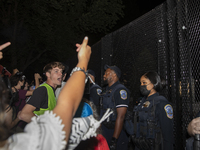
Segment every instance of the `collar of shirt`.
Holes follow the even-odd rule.
[[[111,86],[109,87],[108,85],[106,89],[108,90],[112,89],[117,85],[121,83],[118,81],[116,82]]]
[[[150,101],[154,99],[155,97],[159,96],[159,93],[157,91],[156,93],[148,97],[144,97],[144,99],[142,100],[146,101],[146,100]]]

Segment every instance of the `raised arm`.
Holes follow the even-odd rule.
[[[7,43],[0,45],[0,59],[2,59],[3,58],[3,54],[1,50],[2,50],[11,44],[12,43],[8,42]]]
[[[60,94],[57,101],[57,104],[53,111],[57,115],[61,117],[63,125],[64,124],[65,125],[64,130],[66,133],[66,141],[68,141],[69,136],[71,129],[72,119],[78,107],[83,95],[85,84],[85,80],[86,76],[84,72],[82,71],[75,71],[67,81]],[[80,67],[82,69],[87,70],[87,66],[90,58],[91,53],[91,49],[90,46],[87,45],[88,41],[88,39],[89,38],[85,37],[82,44],[76,44],[77,48],[78,56],[78,63],[76,67]]]
[[[38,86],[39,88],[39,83],[40,85],[39,80],[41,77],[39,73],[35,73],[34,75],[35,81],[35,90]]]

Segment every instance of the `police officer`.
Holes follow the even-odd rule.
[[[121,70],[116,66],[111,66],[105,65],[104,68],[106,70],[103,79],[107,82],[108,86],[106,88],[104,92],[102,92],[101,107],[101,111],[100,115],[102,118],[102,116],[105,112],[107,108],[109,108],[113,109],[114,113],[102,123],[102,129],[103,135],[106,139],[108,143],[111,150],[124,150],[128,149],[128,137],[126,133],[123,128],[124,120],[127,110],[129,102],[130,95],[129,91],[124,85],[120,84],[119,79],[121,75]]]
[[[134,134],[132,137],[133,142],[135,146],[135,150],[169,150],[173,150],[173,145],[174,141],[173,134],[173,109],[171,105],[165,97],[159,95],[159,93],[158,93],[162,88],[164,82],[161,82],[160,76],[155,72],[146,72],[140,79],[141,84],[140,89],[142,95],[144,95],[144,96],[138,105],[134,107]]]
[[[95,83],[95,78],[96,76],[94,71],[90,69],[88,71],[90,86],[89,91],[90,89],[89,100],[89,101],[93,102],[95,105],[96,106],[98,115],[99,115],[99,114],[100,109],[99,111],[100,104],[100,100],[99,102],[100,98],[100,95],[102,91],[102,89],[99,85]]]

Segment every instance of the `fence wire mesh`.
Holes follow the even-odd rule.
[[[162,94],[172,103],[174,111],[174,126],[175,148],[176,150],[185,149],[186,139],[189,137],[187,133],[187,126],[199,111],[200,103],[200,66],[199,68],[200,60],[200,12],[199,14],[200,6],[200,0],[168,0],[151,11],[116,31],[107,35],[99,42],[92,46],[93,52],[96,58],[90,61],[94,71],[99,73],[99,80],[103,86],[102,78],[104,73],[103,67],[105,64],[112,65],[116,65],[122,70],[122,77],[120,80],[131,92],[131,96],[132,98],[128,109],[132,109],[140,95],[139,89],[140,81],[140,76],[146,72],[153,70],[158,72],[166,81],[167,85]]]

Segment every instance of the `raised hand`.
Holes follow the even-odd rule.
[[[91,52],[91,47],[87,45],[88,43],[88,37],[85,37],[83,40],[82,44],[76,44],[77,49],[76,50],[78,53],[78,58],[79,62],[83,62],[81,61],[88,63],[90,58]]]
[[[13,75],[14,75],[18,72],[20,71],[16,68],[14,69],[13,70],[12,76]]]
[[[85,85],[85,80],[86,76],[84,72],[83,74],[83,71],[76,71],[76,72],[72,74],[61,91],[58,98],[56,107],[54,108],[53,112],[58,115],[62,119],[62,123],[65,125],[63,130],[65,131],[66,135],[66,141],[68,141],[69,136],[71,132],[72,119],[82,99],[84,91]],[[88,41],[88,37],[85,37],[82,43],[83,44],[76,44],[77,49],[76,50],[78,53],[78,64],[75,66],[87,70],[87,66],[90,58],[91,52],[91,47],[87,45]]]
[[[39,73],[35,73],[34,76],[36,79],[40,79],[41,77]]]
[[[8,42],[7,43],[0,45],[0,59],[2,59],[3,58],[3,54],[1,50],[2,50],[11,44],[12,43]]]

